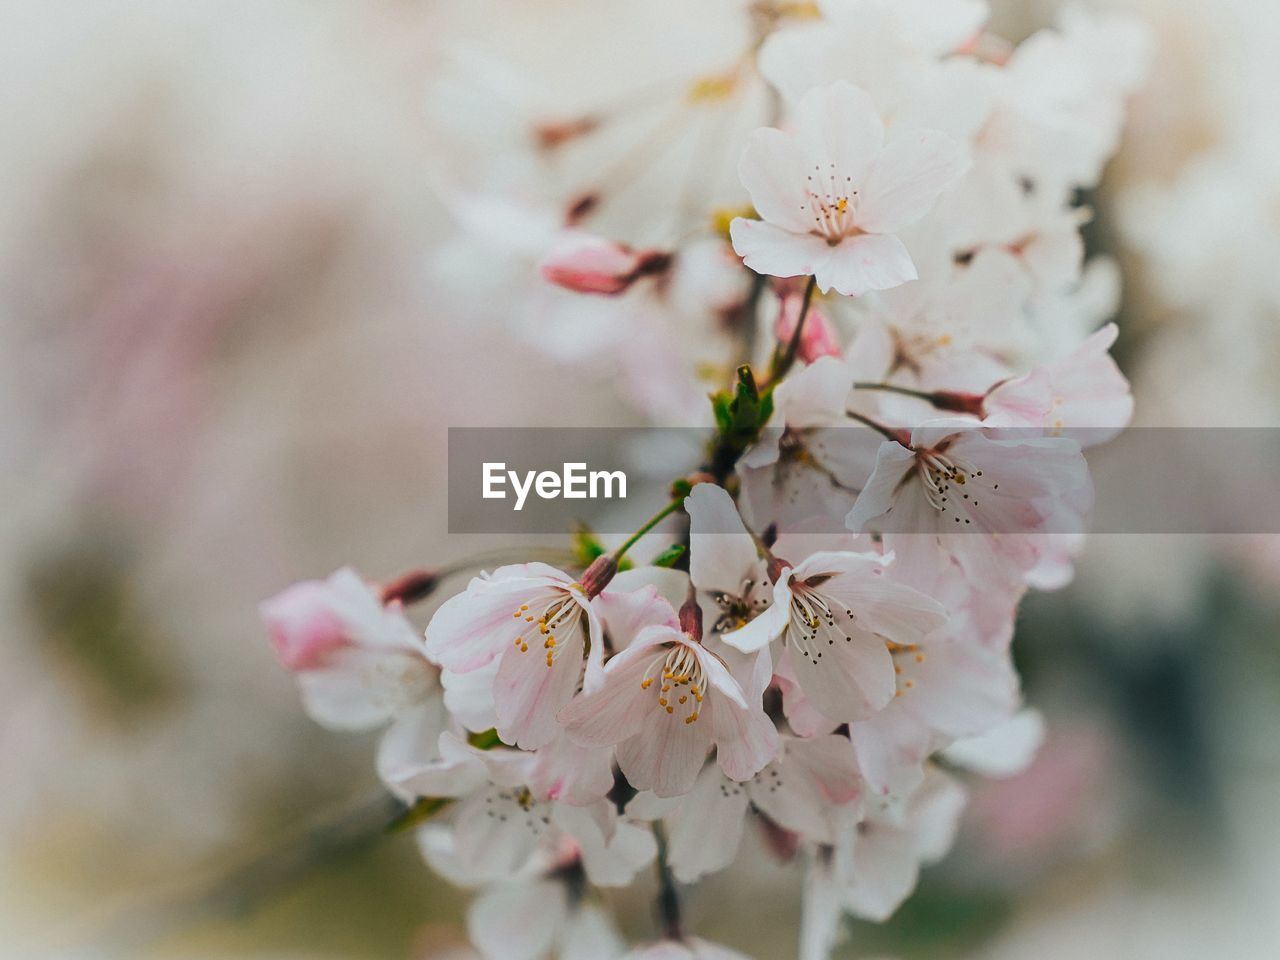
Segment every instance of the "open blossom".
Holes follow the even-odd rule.
[[[529,866],[538,858],[553,862],[568,849],[581,863],[594,884],[605,886],[626,885],[656,854],[653,838],[647,831],[621,821],[604,793],[612,784],[607,753],[602,751],[530,752],[499,748],[479,751],[445,732],[439,740],[439,760],[423,766],[410,783],[423,796],[457,798],[448,820],[450,873],[473,884],[503,879]],[[438,852],[427,839],[419,838],[425,856],[436,863]],[[442,825],[431,824],[425,838]]]
[[[885,559],[871,554],[834,551],[817,552],[793,565],[775,559],[773,604],[743,628],[725,635],[725,642],[747,653],[764,649],[777,639],[787,663],[808,700],[824,715],[837,723],[864,719],[882,708],[894,697],[896,687],[893,658],[887,644],[908,645],[916,643],[947,619],[941,605],[917,590],[892,582],[883,575]]]
[[[941,418],[920,423],[911,433],[909,446],[888,440],[881,444],[876,467],[846,520],[850,530],[883,532],[888,547],[915,560],[921,551],[952,555],[975,584],[991,581],[996,575],[1015,582],[1031,575],[1039,581],[1058,578],[1064,565],[1069,569],[1069,556],[1063,556],[1083,529],[1084,516],[1092,505],[1092,486],[1086,462],[1075,440],[1040,435],[1040,431],[988,431],[979,420]]]
[[[691,792],[682,798],[664,799],[642,792],[626,807],[629,818],[662,819],[668,828],[669,844],[668,860],[677,879],[687,884],[730,865],[736,857],[750,810],[758,811],[779,826],[813,842],[835,843],[836,831],[844,816],[834,813],[855,803],[861,795],[861,783],[847,737],[832,735],[809,738],[783,737],[779,756],[751,779],[741,782],[728,779],[716,765],[705,766]]]
[[[983,407],[988,424],[1012,427],[1042,427],[1055,436],[1066,434],[1086,446],[1108,441],[1127,426],[1133,414],[1133,399],[1128,382],[1108,353],[1118,334],[1116,324],[1108,324],[1093,334],[1066,357],[1034,370],[1022,377],[999,384],[984,398]]]
[[[505,742],[533,750],[552,741],[560,732],[555,715],[576,693],[583,678],[583,660],[587,659],[586,682],[598,675],[603,657],[601,628],[584,587],[567,574],[541,563],[504,566],[487,578],[474,578],[465,591],[440,606],[427,627],[425,647],[428,658],[457,674],[479,670],[498,658],[493,697],[498,732]]]
[[[350,568],[342,568],[324,581],[306,581],[293,585],[262,604],[259,611],[281,663],[296,674],[307,712],[321,725],[342,730],[374,729],[427,703],[435,710],[440,698],[438,671],[427,661],[417,633],[404,616],[399,603],[384,606],[378,592]]]
[[[780,277],[813,276],[823,293],[831,289],[853,296],[894,287],[917,277],[909,252],[895,234],[924,216],[942,192],[956,180],[964,168],[959,151],[953,140],[938,131],[916,130],[885,143],[884,124],[866,92],[843,81],[811,92],[795,107],[793,132],[769,128],[758,130],[751,137],[740,164],[740,175],[762,220],[735,219],[730,227],[734,248],[753,271]]]
[[[750,697],[722,659],[677,627],[662,623],[642,629],[633,642],[606,665],[602,682],[593,692],[585,692],[561,712],[560,719],[572,739],[587,746],[617,746],[617,762],[631,785],[667,798],[689,792],[712,746],[717,750],[717,762],[728,778],[740,781],[752,777],[775,756],[779,745],[776,729],[761,707],[758,696]]]

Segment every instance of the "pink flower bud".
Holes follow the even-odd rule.
[[[641,277],[662,272],[670,263],[669,255],[657,251],[636,252],[624,245],[589,234],[576,232],[567,234],[554,244],[540,265],[541,274],[548,281],[575,292],[615,296],[622,293]]]
[[[796,356],[805,363],[811,364],[823,356],[839,357],[843,355],[836,332],[830,321],[816,304],[811,304],[805,322]],[[775,325],[775,335],[779,343],[787,345],[794,334],[804,299],[803,292],[797,292],[785,294]]]
[[[312,580],[294,584],[261,604],[259,610],[278,660],[287,669],[296,672],[317,668],[328,654],[350,643],[344,624],[332,609],[332,589],[324,581]]]

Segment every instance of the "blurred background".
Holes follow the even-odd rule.
[[[529,391],[529,345],[509,329],[511,265],[468,245],[447,188],[470,166],[504,182],[502,141],[473,136],[450,102],[452,84],[481,67],[509,105],[592,79],[596,95],[637,64],[666,76],[716,68],[742,3],[462,0],[42,0],[0,6],[0,551],[0,957],[466,958],[461,894],[429,875],[408,837],[379,838],[371,737],[331,735],[304,718],[291,678],[276,667],[257,620],[256,604],[288,583],[350,563],[374,579],[494,548],[492,540],[448,536],[444,503],[446,427],[639,423],[617,393],[550,364]],[[1027,603],[1016,640],[1029,700],[1048,715],[1050,736],[1028,772],[977,788],[956,853],[926,873],[919,892],[887,926],[857,926],[845,956],[1015,958],[1280,957],[1280,543],[1276,538],[1094,537],[1072,588]],[[1134,382],[1142,425],[1278,425],[1280,412],[1280,8],[1266,0],[1107,0],[1144,17],[1156,37],[1156,60],[1095,206],[1088,242],[1124,267],[1119,360]],[[793,956],[798,873],[759,856],[691,893],[691,926],[765,960]],[[1055,5],[997,3],[996,30],[1016,40],[1050,20]],[[630,933],[647,932],[644,887],[623,904]],[[546,89],[491,71],[497,53],[546,83]],[[518,253],[527,225],[513,215],[502,237]]]

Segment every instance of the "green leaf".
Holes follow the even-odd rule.
[[[686,551],[684,544],[673,544],[665,550],[652,561],[652,566],[663,568],[671,568],[679,561]]]
[[[578,563],[584,567],[606,552],[606,548],[590,529],[584,524],[578,524],[572,532],[572,550]]]

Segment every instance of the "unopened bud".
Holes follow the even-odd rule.
[[[700,641],[703,635],[702,616],[701,608],[697,601],[695,592],[691,589],[688,597],[679,610],[679,624],[681,631],[695,640]]]
[[[834,327],[824,312],[815,304],[811,304],[807,314],[796,353],[796,357],[808,365],[825,356],[841,357],[843,353]],[[803,291],[798,288],[783,297],[780,310],[775,325],[775,336],[780,344],[788,344],[794,335],[803,307],[805,297]]]
[[[415,570],[407,573],[381,586],[381,598],[384,605],[397,602],[403,605],[408,605],[425,599],[431,595],[439,584],[440,577],[438,572],[429,570]]]
[[[606,554],[598,557],[589,565],[580,578],[579,583],[588,599],[592,599],[602,592],[618,571],[618,560],[611,555]]]
[[[971,414],[979,417],[983,416],[985,396],[977,394],[949,391],[935,391],[929,395],[930,402],[942,409]]]
[[[624,245],[589,234],[576,232],[567,234],[553,246],[541,263],[540,270],[545,279],[574,292],[612,296],[624,292],[639,278],[664,272],[670,264],[670,255],[656,251],[635,251]]]

